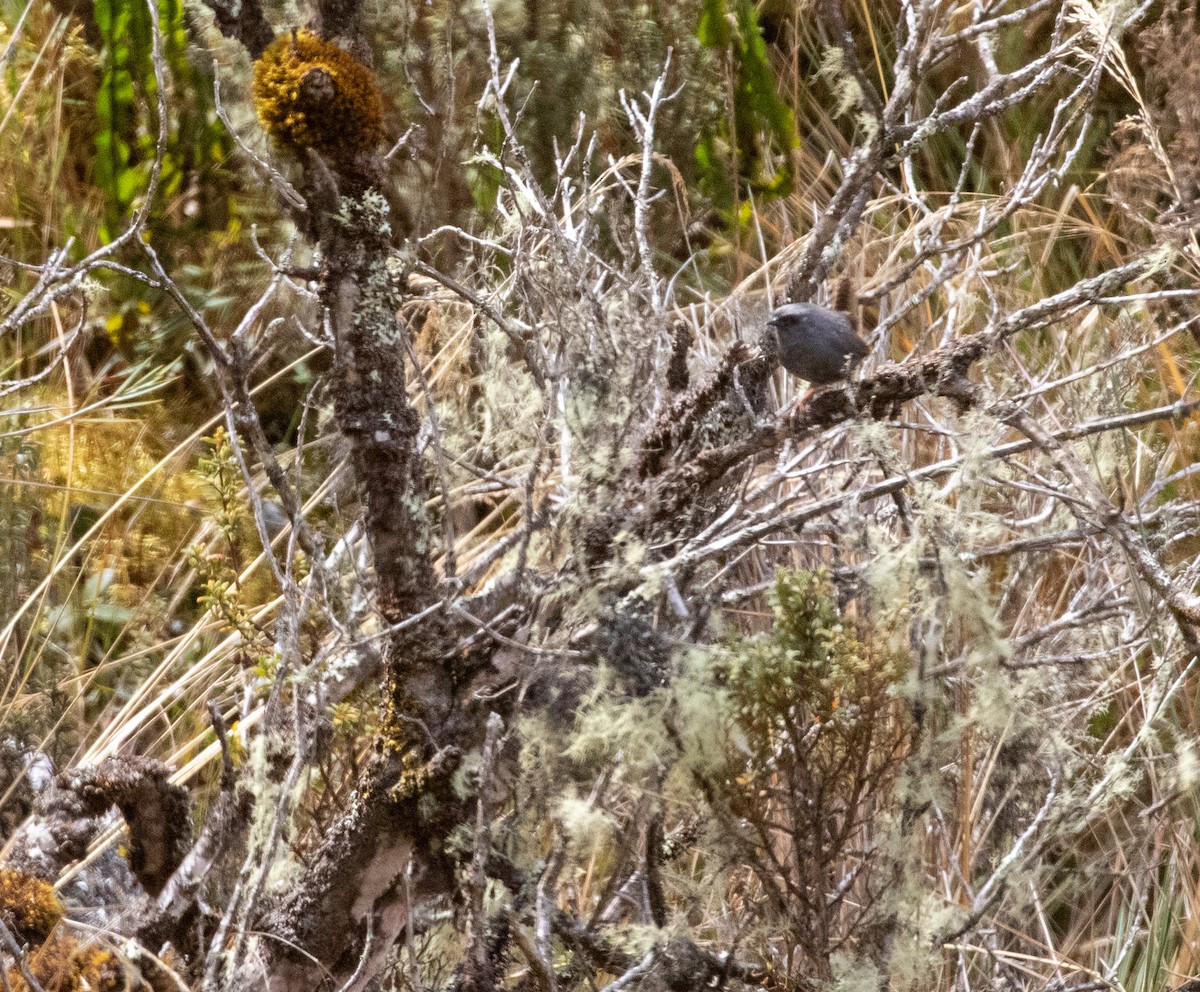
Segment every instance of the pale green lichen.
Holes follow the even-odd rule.
[[[614,824],[611,817],[594,803],[575,795],[565,797],[559,801],[556,812],[556,816],[563,829],[577,847],[585,849],[597,847],[610,841],[614,835]]]
[[[825,51],[818,73],[832,89],[835,102],[832,116],[839,117],[863,105],[863,91],[857,80],[846,68],[844,51],[840,48],[832,47]]]

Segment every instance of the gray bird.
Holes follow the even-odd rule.
[[[779,362],[787,371],[816,385],[824,385],[847,379],[852,369],[869,353],[869,347],[855,332],[848,316],[813,303],[788,303],[776,308],[768,322],[777,337]]]

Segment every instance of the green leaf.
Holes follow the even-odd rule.
[[[726,0],[704,0],[697,30],[697,37],[706,47],[721,48],[729,46],[732,40],[732,32]]]
[[[800,145],[793,110],[779,95],[776,77],[770,62],[770,52],[763,37],[754,0],[732,0],[732,10],[730,0],[703,0],[696,36],[708,47],[728,50],[734,65],[733,94],[735,133],[729,136],[731,146],[736,149],[738,175],[763,198],[770,199],[786,195],[793,187],[790,162],[786,155],[783,166],[775,173],[765,173],[762,167],[762,151],[769,142],[786,153]],[[695,149],[696,158],[708,186],[718,197],[726,186],[718,156],[714,155],[716,134],[710,133],[702,136]],[[729,191],[726,202],[731,201],[733,192]]]

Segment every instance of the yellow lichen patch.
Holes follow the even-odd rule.
[[[404,756],[402,760],[403,767],[398,780],[389,793],[391,799],[398,802],[406,800],[424,790],[428,783],[430,776],[430,764],[421,761],[415,754],[409,753]]]
[[[17,871],[0,869],[0,909],[26,942],[37,944],[46,940],[64,914],[63,908],[49,883]]]
[[[300,30],[278,37],[254,64],[253,94],[258,114],[265,129],[276,141],[293,149],[314,148],[343,165],[352,164],[359,153],[374,149],[383,138],[382,103],[373,72],[347,52],[306,30]]]

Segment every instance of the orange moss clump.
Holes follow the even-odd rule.
[[[111,951],[92,945],[77,951],[73,958],[75,973],[79,976],[81,986],[94,992],[119,992],[128,986],[125,969],[121,962]]]
[[[252,89],[258,115],[266,131],[279,143],[294,150],[313,148],[342,166],[352,166],[359,153],[373,151],[384,137],[382,103],[373,72],[349,53],[304,29],[278,36],[255,63]]]
[[[10,870],[0,870],[0,910],[16,929],[20,938],[33,945],[44,942],[64,915],[64,910],[51,885],[46,881],[32,877],[22,872]]]
[[[96,945],[82,946],[72,935],[54,932],[65,912],[50,883],[18,871],[3,869],[0,873],[0,914],[16,931],[19,940],[30,947],[25,963],[34,979],[45,992],[120,992],[128,986],[124,967],[112,952]],[[18,967],[11,967],[5,977],[12,992],[31,992]]]
[[[81,947],[75,939],[69,936],[54,935],[40,947],[29,952],[26,963],[33,977],[44,992],[123,992],[129,985],[123,965],[112,952],[97,946]],[[17,967],[9,970],[8,983],[13,992],[32,992]]]

